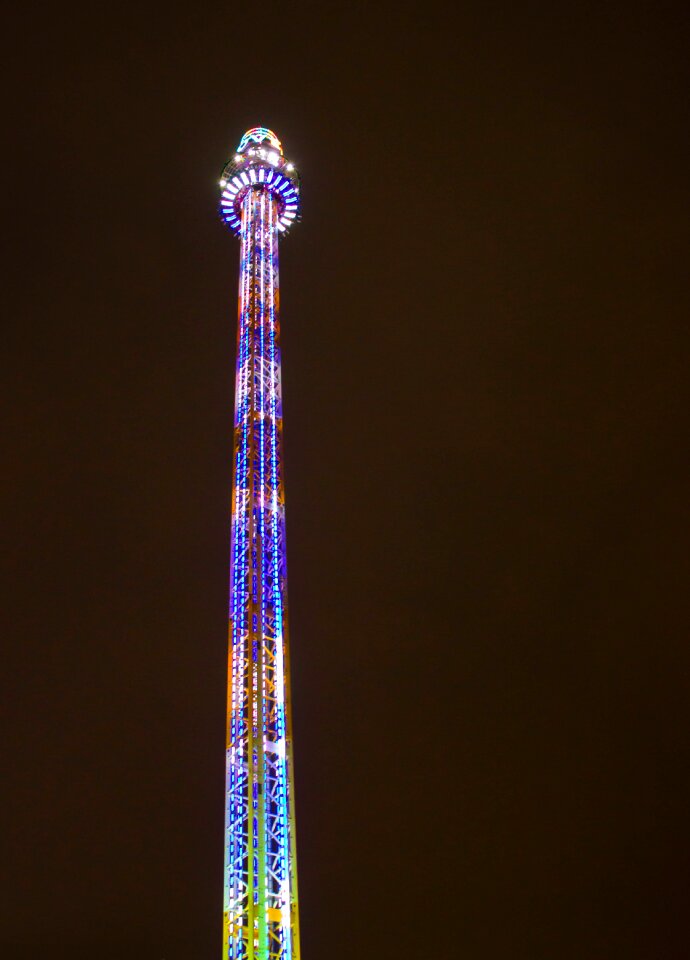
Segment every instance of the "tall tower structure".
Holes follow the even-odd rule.
[[[221,176],[221,217],[241,240],[234,436],[225,808],[224,915],[223,960],[300,960],[297,886],[287,604],[287,584],[283,463],[278,264],[279,237],[296,221],[299,207],[299,180],[292,164],[285,159],[279,139],[267,128],[253,128],[244,134],[234,156],[226,163]]]

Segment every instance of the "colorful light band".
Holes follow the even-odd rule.
[[[282,147],[280,142],[275,133],[267,128],[261,127],[256,127],[247,131],[243,136],[237,149],[237,153],[241,155],[250,143],[263,143],[267,141],[282,155]]]

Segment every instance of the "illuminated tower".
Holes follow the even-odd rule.
[[[225,810],[224,907],[223,960],[300,960],[298,914],[288,636],[278,279],[278,237],[296,220],[300,185],[292,164],[286,161],[279,139],[269,130],[256,127],[244,134],[235,154],[224,167],[221,182],[221,216],[241,240],[234,438]]]

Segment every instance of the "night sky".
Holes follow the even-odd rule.
[[[219,171],[248,126],[271,126],[302,175],[303,220],[281,244],[284,405],[301,917],[304,960],[686,960],[690,953],[690,648],[682,626],[687,582],[683,453],[686,436],[688,138],[685,118],[689,16],[680,3],[264,4],[40,6],[14,14],[4,41],[3,312],[3,646],[0,953],[4,960],[220,960],[227,599],[238,243],[216,218]]]

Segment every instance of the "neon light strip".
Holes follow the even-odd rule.
[[[275,612],[275,643],[276,663],[275,676],[277,704],[276,732],[280,749],[278,765],[280,783],[279,787],[280,803],[279,815],[281,840],[280,865],[280,905],[282,933],[286,956],[292,956],[288,868],[289,844],[287,798],[287,777],[285,741],[285,714],[283,608],[280,581],[281,551],[284,541],[280,536],[283,523],[278,511],[278,493],[280,482],[278,471],[278,438],[277,434],[278,404],[280,389],[276,343],[275,291],[277,284],[277,266],[274,262],[277,250],[272,238],[271,247],[271,284],[269,353],[272,381],[273,408],[271,422],[271,480],[274,500],[273,523],[274,544],[272,577]]]
[[[247,131],[243,136],[237,149],[237,153],[242,153],[246,148],[250,142],[261,143],[268,140],[275,149],[282,155],[282,146],[280,141],[275,134],[267,128],[260,127],[256,127]]]
[[[248,369],[249,362],[250,304],[249,278],[250,270],[250,241],[246,205],[243,211],[244,226],[242,240],[236,405],[236,433],[235,494],[233,506],[233,539],[231,593],[232,621],[232,671],[230,697],[230,721],[228,766],[229,778],[226,819],[230,835],[226,837],[225,925],[226,949],[230,958],[239,957],[237,937],[238,925],[243,912],[241,871],[244,854],[242,838],[242,827],[244,808],[241,770],[246,752],[244,745],[247,731],[242,719],[244,693],[242,680],[246,625],[245,607],[246,601],[245,577],[248,464],[247,459],[247,423],[249,392]]]

